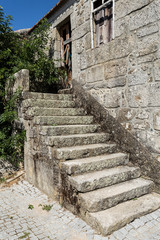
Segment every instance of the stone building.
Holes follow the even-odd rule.
[[[15,75],[15,87],[19,85],[23,88],[23,99],[19,114],[20,119],[26,130],[26,136],[24,161],[27,180],[71,210],[79,215],[100,232],[107,235],[135,219],[160,207],[160,195],[151,191],[160,192],[160,163],[159,159],[160,153],[160,45],[159,41],[160,31],[160,0],[61,0],[45,16],[50,24],[50,38],[49,42],[50,52],[59,66],[67,68],[68,78],[64,80],[63,84],[67,89],[59,91],[59,94],[40,93],[30,92],[29,79],[29,71],[24,69]],[[29,30],[30,35],[39,23]]]
[[[113,117],[123,125],[125,129],[131,132],[152,152],[158,156],[160,153],[160,40],[160,0],[135,0],[131,1],[127,0],[67,0],[60,0],[56,6],[45,15],[51,25],[50,33],[53,40],[54,56],[55,59],[65,59],[68,71],[69,80],[67,85],[71,85],[71,80],[76,81],[105,107]],[[30,31],[34,31],[35,25]]]

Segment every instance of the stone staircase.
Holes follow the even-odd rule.
[[[154,186],[152,181],[142,178],[139,167],[134,167],[129,161],[129,155],[120,151],[114,142],[110,142],[110,135],[102,132],[100,125],[94,122],[93,116],[87,116],[82,108],[76,108],[71,94],[55,94],[32,93],[24,93],[24,100],[22,106],[23,117],[25,120],[25,125],[29,133],[32,129],[34,133],[32,136],[28,133],[27,141],[32,141],[33,143],[30,148],[34,147],[34,151],[28,147],[26,151],[30,151],[33,156],[39,154],[36,160],[36,174],[31,163],[30,167],[26,162],[27,173],[31,170],[34,180],[29,179],[42,190],[46,191],[45,187],[47,183],[43,185],[44,176],[49,179],[46,182],[54,187],[57,183],[60,198],[65,204],[68,207],[72,206],[72,210],[75,209],[80,216],[93,227],[104,235],[107,235],[120,228],[139,217],[155,210],[160,207],[160,196],[152,191]],[[38,162],[43,156],[44,160],[40,162],[42,167],[38,167]],[[37,180],[41,176],[43,180],[41,185]],[[43,166],[44,162],[44,168],[47,168],[47,173],[44,173]],[[53,172],[53,177],[49,176],[49,172]],[[38,145],[34,144],[38,138]],[[57,179],[56,184],[53,178]],[[35,165],[34,156],[33,161]]]

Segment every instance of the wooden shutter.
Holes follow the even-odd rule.
[[[98,46],[103,43],[106,43],[112,40],[113,17],[113,13],[112,2],[110,5],[99,10],[94,14],[95,19],[96,37],[96,45]]]
[[[95,21],[96,35],[96,45],[99,46],[99,34],[100,36],[99,29],[99,12],[98,10],[95,14]]]
[[[108,14],[108,8],[105,8],[104,11],[104,27],[103,31],[104,39],[104,43],[107,43],[109,40],[109,30],[108,32],[109,27]]]
[[[103,35],[104,29],[103,31],[104,23],[104,9],[102,9],[98,11],[95,13],[95,17],[96,33],[96,45],[98,46],[104,42],[104,33]]]
[[[108,20],[109,24],[108,25],[108,41],[111,41],[112,40],[113,28],[113,10],[112,3],[108,8]]]

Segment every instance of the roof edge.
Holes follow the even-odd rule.
[[[39,24],[44,18],[47,18],[48,19],[50,15],[60,7],[62,7],[60,6],[64,4],[63,3],[67,0],[60,0],[49,12],[36,23],[28,32],[29,35]]]

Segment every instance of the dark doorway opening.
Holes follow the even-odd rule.
[[[64,67],[66,69],[67,73],[66,79],[65,79],[63,83],[62,83],[64,88],[71,88],[72,86],[72,42],[71,25],[69,20],[68,22],[61,26],[63,27],[60,28],[61,46],[61,51],[62,67]]]

